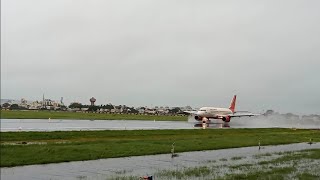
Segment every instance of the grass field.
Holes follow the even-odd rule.
[[[154,174],[156,178],[165,180],[170,179],[207,179],[230,180],[240,179],[249,180],[263,179],[267,180],[272,179],[304,179],[317,180],[320,178],[319,167],[320,153],[320,149],[313,149],[311,150],[307,150],[291,152],[287,152],[279,156],[274,154],[269,154],[266,156],[277,156],[270,159],[272,160],[260,160],[256,163],[238,164],[234,166],[229,164],[236,163],[237,159],[231,159],[232,162],[226,163],[222,165],[217,165],[214,163],[210,163],[201,166],[177,169],[162,170]],[[137,179],[137,177],[132,176],[132,178],[129,176],[123,176],[122,180]],[[250,160],[246,161],[250,163]]]
[[[144,130],[122,131],[81,131],[59,132],[1,132],[1,167],[15,166],[33,164],[43,164],[48,163],[99,159],[104,158],[121,157],[167,153],[170,153],[172,143],[175,142],[175,151],[180,152],[206,150],[241,147],[252,146],[257,146],[260,138],[261,140],[261,146],[270,145],[306,142],[311,138],[316,142],[320,142],[320,131],[316,130],[267,129],[212,129],[202,130]]]
[[[68,119],[89,120],[147,120],[168,121],[187,121],[187,116],[179,116],[159,115],[160,116],[154,115],[147,115],[125,114],[117,114],[95,113],[87,113],[75,112],[71,112],[43,111],[7,111],[1,110],[1,119],[49,119],[47,118],[56,119]]]

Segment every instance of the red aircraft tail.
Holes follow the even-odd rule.
[[[231,102],[229,109],[234,113],[235,111],[236,100],[236,96],[235,94]]]

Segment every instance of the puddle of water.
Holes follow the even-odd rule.
[[[193,129],[193,125],[187,122],[177,121],[160,121],[126,120],[98,120],[94,121],[90,120],[65,120],[55,119],[50,121],[43,119],[0,119],[1,125],[1,132],[18,131],[58,131],[91,130],[128,130],[151,129]]]
[[[28,142],[22,141],[24,142],[5,142],[0,144],[3,145],[28,145],[39,144],[37,145],[47,144],[47,142]]]
[[[34,144],[39,145],[48,144],[49,142],[34,141],[30,142],[23,141],[21,142],[4,142],[0,144],[3,145],[36,145]],[[57,144],[61,144],[72,143],[69,141],[55,141],[57,142],[50,142],[52,143]]]
[[[86,161],[41,165],[36,165],[7,168],[1,168],[1,178],[10,180],[13,179],[107,179],[119,177],[127,177],[128,180],[131,177],[139,177],[145,175],[152,175],[160,172],[164,170],[178,170],[180,171],[186,168],[191,168],[204,166],[208,166],[220,170],[218,171],[214,171],[216,177],[231,172],[229,167],[244,164],[251,164],[260,162],[261,160],[268,161],[281,156],[285,155],[285,152],[292,151],[297,151],[307,149],[320,149],[320,143],[310,145],[305,143],[274,146],[266,146],[260,150],[256,147],[252,147],[228,149],[208,151],[203,151],[179,153],[179,157],[171,158],[171,154],[167,154],[147,156],[141,156],[122,158],[116,158]],[[239,169],[233,167],[232,172],[237,173]]]

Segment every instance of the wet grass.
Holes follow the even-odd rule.
[[[225,158],[221,158],[223,159],[219,159],[219,161],[229,161]]]
[[[84,180],[88,178],[85,176],[80,175],[75,178],[79,180]]]
[[[188,168],[184,168],[180,170],[163,170],[155,174],[155,176],[165,177],[168,178],[181,179],[185,179],[195,177],[203,177],[208,176],[211,172],[212,170],[206,166],[202,166],[200,167]]]
[[[245,169],[246,167],[246,169],[252,166],[252,164],[238,164],[240,165],[235,165],[229,166],[229,168],[234,169]]]
[[[232,157],[231,160],[239,160],[244,158],[246,157]]]
[[[282,153],[282,157],[267,161],[264,160],[260,161],[256,164],[242,164],[234,166],[230,166],[231,169],[240,169],[243,171],[251,169],[257,169],[251,172],[238,174],[230,174],[220,179],[222,179],[262,179],[291,179],[289,175],[296,177],[293,179],[319,179],[320,175],[312,174],[312,172],[307,172],[295,174],[297,170],[300,163],[302,164],[305,163],[304,160],[310,160],[306,163],[316,160],[320,159],[320,149],[313,149],[311,150],[306,150],[294,152]],[[320,163],[316,164],[317,168]],[[273,154],[278,155],[278,152]],[[309,170],[311,169],[306,169]]]
[[[306,179],[315,180],[320,178],[320,174],[318,171],[319,160],[315,164],[310,164],[308,160],[312,159],[315,160],[319,159],[320,150],[320,149],[315,149],[311,150],[308,150],[293,152],[290,153],[274,160],[267,161],[262,165],[258,163],[248,164],[241,164],[234,166],[227,166],[226,164],[221,166],[206,166],[192,167],[173,170],[162,170],[154,174],[159,179],[207,179],[230,180],[254,180],[258,179],[265,180],[275,179],[279,180],[286,179]],[[307,164],[310,165],[305,167],[300,164]],[[296,163],[292,164],[291,162],[293,159]],[[313,171],[312,172],[312,168],[317,170]],[[220,170],[222,166],[224,169]],[[282,159],[279,161],[277,160]]]
[[[272,168],[271,170],[263,171],[256,171],[247,173],[239,174],[228,174],[224,176],[220,177],[214,168],[204,166],[200,166],[202,167],[184,168],[180,170],[163,170],[156,173],[155,172],[155,177],[159,178],[160,179],[211,179],[211,178],[208,177],[213,177],[212,179],[226,180],[233,180],[237,179],[237,180],[241,179],[245,180],[268,179],[285,179],[286,175],[287,175],[296,170],[296,168],[292,167],[280,167]]]
[[[320,176],[311,174],[311,173],[310,173],[305,172],[300,174],[296,177],[299,179],[304,180],[319,180],[320,178]]]
[[[254,180],[259,179],[264,180],[275,179],[280,180],[285,179],[286,175],[296,170],[294,167],[282,167],[278,168],[273,168],[272,170],[266,171],[258,171],[247,173],[242,174],[238,174],[228,175],[220,179],[227,180],[235,180],[233,179],[242,180]]]
[[[207,160],[206,163],[215,163],[217,161],[215,160]]]
[[[272,156],[272,154],[270,153],[266,153],[264,154],[260,154],[252,156],[257,159],[258,159],[268,156]]]
[[[258,163],[259,165],[270,164],[278,164],[290,161],[296,161],[302,159],[320,159],[320,150],[306,150],[304,151],[294,152],[290,152],[283,156],[270,161],[261,161]]]
[[[0,132],[1,142],[1,167],[37,164],[43,164],[57,162],[62,162],[88,160],[107,158],[170,153],[172,143],[175,142],[175,153],[181,152],[207,150],[252,146],[256,146],[260,137],[262,145],[270,145],[306,142],[310,137],[316,141],[320,142],[320,132],[312,130],[298,130],[294,131],[289,129],[214,129],[200,130],[144,130],[122,131],[81,131],[59,132]],[[45,142],[48,144],[34,144],[26,145],[20,142]],[[4,145],[4,143],[20,143],[20,145]],[[60,143],[65,141],[69,143]]]
[[[44,119],[46,120],[50,118],[51,119],[62,119],[85,120],[146,120],[169,121],[187,121],[187,116],[183,116],[157,115],[153,115],[131,114],[118,114],[96,113],[84,113],[80,112],[48,111],[7,111],[1,110],[1,119]]]

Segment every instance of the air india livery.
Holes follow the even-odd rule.
[[[236,117],[242,117],[244,116],[249,117],[254,116],[259,114],[247,113],[249,112],[244,113],[240,113],[235,111],[236,99],[236,95],[234,95],[229,108],[206,107],[204,107],[201,108],[197,111],[185,111],[185,113],[193,115],[195,120],[200,123],[201,122],[202,123],[202,127],[208,127],[208,124],[210,124],[210,119],[220,119],[225,122],[227,123],[230,122],[231,118]]]

